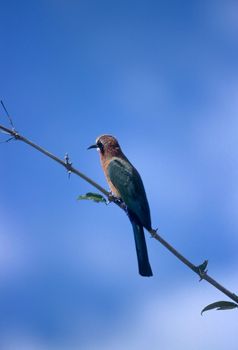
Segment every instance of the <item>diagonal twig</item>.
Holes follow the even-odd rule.
[[[118,206],[125,211],[125,207],[124,203],[120,201],[116,198],[111,195],[111,193],[106,190],[90,178],[77,169],[73,167],[71,163],[67,154],[66,155],[64,161],[56,156],[28,139],[17,132],[13,128],[12,130],[4,126],[0,125],[0,130],[10,135],[14,139],[19,140],[29,145],[45,155],[50,158],[57,162],[65,168],[69,173],[73,173],[77,175],[97,189],[107,197],[109,201],[113,202]],[[174,255],[183,263],[200,277],[201,281],[203,279],[212,285],[238,304],[238,296],[227,289],[210,276],[207,273],[206,269],[207,265],[207,260],[202,265],[197,266],[192,263],[180,253],[157,233],[157,230],[152,230],[149,231],[153,238],[154,238],[158,241],[168,250]]]

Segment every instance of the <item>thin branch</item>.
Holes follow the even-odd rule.
[[[7,134],[12,136],[14,139],[22,141],[57,162],[65,168],[69,173],[73,173],[77,175],[90,184],[96,188],[107,197],[109,201],[112,201],[122,209],[125,211],[125,207],[124,203],[120,201],[116,198],[111,195],[111,193],[106,190],[90,178],[72,166],[72,165],[67,154],[64,161],[53,154],[39,146],[23,136],[13,129],[12,130],[1,125],[0,126],[0,130]],[[238,296],[234,293],[231,292],[216,281],[212,277],[208,275],[206,270],[207,262],[206,260],[202,265],[197,266],[192,263],[174,248],[157,233],[157,231],[153,229],[149,231],[151,235],[182,262],[194,272],[199,275],[201,280],[203,279],[205,280],[226,295],[231,299],[237,303],[238,303]]]
[[[18,133],[18,132],[13,129],[12,130],[1,125],[0,126],[0,130],[1,130],[10,135],[15,139],[18,140],[22,141],[27,144],[34,148],[48,157],[52,159],[60,164],[66,168],[68,172],[74,173],[89,183],[96,188],[101,192],[108,197],[111,194],[94,181],[78,170],[71,165],[73,164],[69,162],[69,160],[68,156],[65,157],[65,161],[59,158],[53,154],[41,147],[31,141]]]
[[[186,258],[181,254],[173,247],[159,235],[158,236],[157,231],[152,229],[150,232],[153,238],[157,240],[181,261],[193,271],[200,276],[200,280],[204,279],[205,280],[219,290],[230,298],[237,303],[238,303],[238,295],[235,295],[237,294],[231,292],[207,274],[207,271],[201,268],[200,268],[203,264],[199,266],[197,266],[192,263]],[[207,261],[205,261],[205,266],[207,266]]]

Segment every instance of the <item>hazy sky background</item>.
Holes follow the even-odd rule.
[[[97,152],[85,150],[100,134],[109,133],[117,136],[125,153],[141,173],[150,203],[153,224],[169,242],[197,265],[209,258],[209,272],[229,289],[237,293],[238,242],[238,2],[229,0],[217,1],[89,1],[58,0],[26,1],[2,0],[0,15],[0,94],[13,118],[17,130],[27,137],[62,158],[68,152],[74,165],[107,188],[100,166]],[[0,144],[1,167],[0,234],[0,347],[4,350],[118,350],[171,349],[215,350],[237,349],[237,310],[220,312],[212,311],[201,316],[200,310],[211,302],[228,299],[205,282],[198,283],[198,278],[147,234],[148,249],[154,278],[142,278],[138,273],[132,230],[126,216],[114,206],[77,201],[77,196],[95,189],[74,175],[69,178],[64,169],[26,145],[14,141]],[[0,111],[0,123],[9,126],[5,114]],[[0,135],[1,141],[6,139],[5,135]]]

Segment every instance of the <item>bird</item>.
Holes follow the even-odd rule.
[[[105,134],[97,137],[95,144],[91,145],[88,149],[96,148],[99,152],[101,165],[103,170],[112,195],[121,200],[125,203],[128,216],[133,228],[137,256],[139,275],[148,277],[153,275],[148,256],[147,248],[145,239],[144,228],[150,231],[152,231],[150,210],[145,190],[140,174],[124,154],[117,140],[114,136]]]

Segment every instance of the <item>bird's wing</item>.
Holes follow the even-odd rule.
[[[126,160],[118,158],[114,158],[109,164],[108,169],[108,174],[110,179],[112,183],[119,192],[122,199],[126,204],[129,209],[138,217],[142,225],[149,229],[151,228],[151,224],[150,213],[149,207],[143,183],[139,174],[137,170]]]

